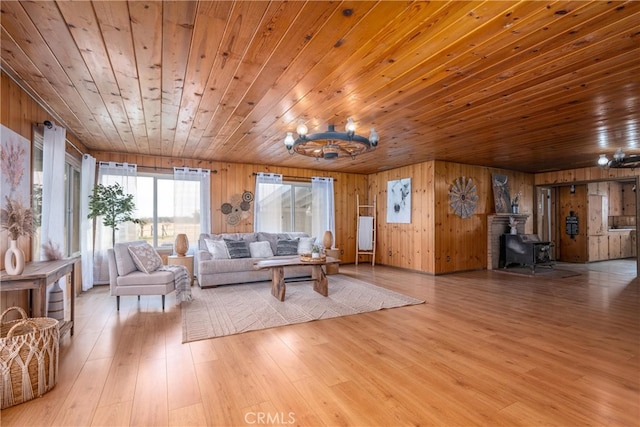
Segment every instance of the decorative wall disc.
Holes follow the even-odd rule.
[[[478,197],[476,193],[476,187],[473,183],[471,178],[467,179],[463,176],[455,180],[455,184],[451,186],[451,189],[449,193],[450,204],[455,214],[463,218],[469,218],[476,212]]]
[[[221,206],[221,210],[223,214],[227,215],[231,213],[233,210],[233,206],[229,203],[223,203]]]
[[[254,196],[252,192],[246,190],[241,194],[234,194],[230,196],[229,202],[223,203],[221,206],[221,211],[225,218],[227,224],[234,226],[238,226],[242,219],[247,219],[251,218],[251,204],[254,200]]]
[[[252,192],[248,191],[244,191],[242,197],[243,201],[249,203],[253,201],[254,200],[254,196]]]

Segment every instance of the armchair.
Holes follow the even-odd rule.
[[[135,241],[131,242],[116,243],[113,249],[108,250],[108,257],[110,289],[110,295],[116,296],[117,308],[119,312],[120,302],[120,296],[130,296],[137,295],[139,300],[140,295],[162,295],[162,309],[165,310],[165,296],[176,289],[176,282],[173,271],[167,270],[156,270],[149,273],[139,271],[134,260],[129,251],[129,246],[135,246],[144,244],[144,241]]]

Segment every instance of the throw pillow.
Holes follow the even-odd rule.
[[[277,250],[276,254],[279,256],[290,255],[298,255],[298,249],[299,239],[279,239],[277,242]]]
[[[273,256],[273,252],[269,243],[270,242],[263,241],[261,242],[250,242],[249,245],[250,254],[252,258],[265,258]]]
[[[229,259],[230,257],[228,252],[226,243],[222,240],[205,239],[205,243],[207,247],[208,252],[211,254],[213,259]]]
[[[299,242],[297,252],[299,254],[309,254],[313,251],[312,250],[315,240],[315,238],[311,237],[303,237],[298,240],[300,241]]]
[[[153,272],[162,266],[162,259],[150,244],[144,243],[145,244],[130,246],[128,249],[135,264],[137,269],[148,274]]]
[[[224,241],[227,247],[227,250],[229,254],[229,257],[233,259],[238,258],[250,258],[250,253],[249,248],[247,242],[243,240],[229,240],[225,239]]]

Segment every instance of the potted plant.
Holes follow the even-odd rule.
[[[319,245],[313,245],[312,250],[312,258],[320,258],[320,253],[321,249]]]
[[[120,184],[116,183],[115,184],[106,186],[98,183],[93,190],[93,194],[89,196],[89,210],[88,219],[95,219],[101,215],[103,225],[112,229],[112,246],[115,245],[115,232],[120,224],[127,222],[139,223],[140,221],[132,217],[135,207],[132,194],[125,194],[124,190]]]

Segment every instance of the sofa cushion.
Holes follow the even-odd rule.
[[[289,255],[298,255],[298,249],[299,239],[279,239],[277,242],[277,248],[276,255],[280,256]]]
[[[253,242],[249,243],[249,247],[250,253],[252,258],[265,258],[274,256],[270,243],[262,240],[261,242]]]
[[[159,255],[149,243],[145,243],[140,245],[131,245],[128,249],[130,254],[137,269],[148,274],[154,272],[163,265],[161,257]]]
[[[253,242],[258,240],[256,233],[229,233],[215,234],[201,233],[199,237],[198,243],[199,249],[203,250],[207,250],[206,241],[207,239],[219,241],[228,240],[243,240],[249,242]]]
[[[299,239],[298,250],[297,254],[310,254],[312,251],[312,249],[316,239],[312,237],[302,237],[300,238]]]
[[[250,255],[249,247],[247,242],[243,240],[231,240],[225,239],[224,241],[227,247],[227,250],[229,254],[229,258],[233,259],[238,258],[248,258],[252,255]]]
[[[222,240],[205,239],[206,246],[208,251],[212,256],[213,259],[226,259],[230,258],[226,243]]]
[[[260,241],[264,241],[269,242],[273,253],[275,254],[277,250],[277,235],[273,233],[259,232],[257,234],[257,240]]]
[[[174,275],[172,271],[158,270],[148,274],[141,271],[137,271],[125,276],[121,276],[117,278],[117,286],[129,286],[152,285],[160,285],[170,283],[174,281]]]
[[[124,276],[138,270],[129,251],[128,246],[145,244],[146,242],[142,240],[137,241],[116,243],[114,246],[114,252],[117,272],[119,276]]]

